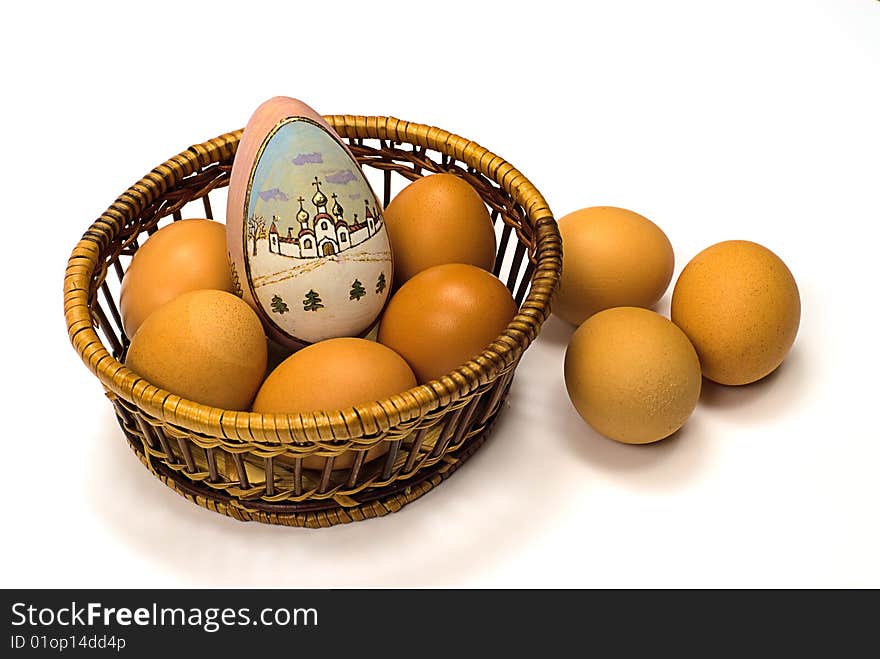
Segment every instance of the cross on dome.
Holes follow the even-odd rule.
[[[322,207],[326,206],[328,199],[323,193],[320,188],[320,182],[317,176],[315,176],[314,181],[312,185],[316,187],[316,192],[312,199],[312,203],[317,207]]]
[[[300,222],[303,223],[308,221],[310,216],[308,212],[303,208],[303,202],[306,200],[300,195],[297,200],[299,203],[300,208],[296,215],[296,219]]]
[[[330,196],[333,198],[334,202],[332,209],[332,214],[338,219],[342,219],[344,212],[344,210],[339,203],[337,198],[337,194],[335,192]]]

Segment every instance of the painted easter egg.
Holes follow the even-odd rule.
[[[233,165],[227,204],[227,244],[238,294],[255,309],[270,337],[292,349],[334,337],[363,336],[372,329],[385,305],[393,279],[391,249],[381,206],[355,159],[332,128],[312,108],[292,98],[276,97],[260,105],[243,132]]]

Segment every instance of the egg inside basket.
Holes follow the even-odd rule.
[[[442,377],[389,398],[344,409],[294,415],[268,414],[223,410],[183,399],[142,379],[122,364],[129,340],[124,333],[118,307],[119,285],[130,259],[145,238],[169,222],[186,217],[214,217],[213,209],[225,207],[223,198],[241,130],[193,146],[158,166],[124,192],[86,231],[70,257],[64,280],[64,305],[69,338],[85,364],[101,381],[129,444],[145,466],[163,482],[193,502],[237,519],[298,526],[321,527],[379,516],[395,511],[438,485],[481,446],[502,408],[518,362],[549,314],[550,301],[561,271],[561,243],[553,216],[541,194],[515,167],[477,144],[437,128],[386,117],[336,115],[325,118],[348,145],[386,206],[395,193],[410,181],[430,173],[449,172],[465,179],[483,198],[495,223],[498,249],[494,272],[511,292],[519,310],[506,329],[478,355]],[[352,449],[358,453],[349,468],[334,469],[332,459]],[[363,456],[384,442],[389,448],[382,458],[365,463]],[[326,458],[322,471],[303,468],[303,460],[311,456]]]

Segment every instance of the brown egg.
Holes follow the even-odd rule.
[[[650,443],[665,438],[680,428],[693,412],[700,394],[701,382],[700,365],[695,350],[683,332],[671,322],[653,311],[634,307],[621,307],[602,311],[588,318],[573,335],[565,355],[565,381],[571,401],[581,416],[598,432],[619,442],[634,444]]]
[[[770,250],[754,242],[736,240],[718,243],[702,251],[689,262],[680,275],[672,295],[671,319],[688,335],[699,355],[704,375],[715,382],[727,385],[742,385],[761,379],[777,368],[787,355],[795,339],[799,325],[801,308],[798,287],[790,271],[780,258]]]
[[[265,374],[267,359],[267,342],[261,323],[253,310],[241,299],[224,291],[200,290],[184,293],[157,309],[145,320],[132,340],[125,359],[128,367],[152,384],[180,396],[202,404],[230,410],[247,410]]]
[[[496,244],[494,229],[488,211],[479,194],[465,180],[450,174],[435,174],[416,180],[401,191],[389,204],[384,216],[392,248],[395,282],[398,287],[420,272],[432,266],[449,263],[465,263],[491,271],[494,263]]]
[[[148,238],[136,252],[123,278],[120,293],[120,306],[124,329],[128,337],[133,337],[139,327],[154,310],[185,292],[202,289],[211,289],[235,292],[227,255],[225,225],[206,219],[188,219],[178,221],[164,227]]]
[[[578,325],[591,315],[604,309],[621,306],[651,307],[660,299],[668,286],[674,270],[674,253],[670,242],[664,232],[654,223],[635,212],[620,208],[603,206],[582,209],[559,219],[559,228],[563,244],[563,268],[559,289],[553,301],[552,309],[555,314],[571,324]]]
[[[400,354],[410,364],[420,384],[440,377],[477,355],[499,336],[516,313],[516,305],[509,291],[497,278],[484,270],[471,265],[459,264],[447,264],[432,267],[420,273],[404,284],[390,300],[379,327],[378,340]]]
[[[337,338],[322,341],[306,347],[287,358],[271,373],[260,388],[253,405],[253,412],[291,414],[341,409],[386,398],[416,386],[415,376],[403,358],[385,346],[361,338]],[[356,451],[349,451],[334,459],[333,469],[350,467],[356,456]],[[368,451],[366,461],[388,452],[387,442]],[[307,468],[322,468],[325,458],[311,457],[303,461]]]

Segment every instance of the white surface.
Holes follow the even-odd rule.
[[[880,586],[877,281],[880,204],[880,3],[864,0],[713,2],[647,1],[503,4],[461,3],[316,3],[313,9],[252,15],[259,3],[207,3],[199,12],[180,2],[86,10],[75,3],[13,10],[2,42],[5,224],[4,403],[2,586],[172,586],[176,585],[421,586]],[[799,282],[804,314],[795,348],[779,372],[755,386],[731,389],[708,385],[696,413],[679,436],[651,447],[621,446],[597,436],[579,420],[566,398],[560,367],[569,330],[553,319],[522,361],[507,410],[490,442],[449,482],[399,513],[377,520],[317,531],[240,524],[192,505],[155,480],[128,450],[101,389],[65,339],[61,290],[67,255],[89,223],[143,172],[193,143],[243,125],[259,102],[274,94],[297,95],[324,112],[388,114],[445,127],[482,143],[516,164],[543,192],[558,216],[589,204],[623,205],[649,216],[667,232],[677,252],[677,272],[698,250],[722,239],[745,238],[765,244],[784,258]]]

